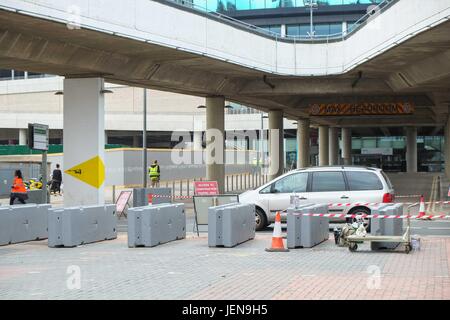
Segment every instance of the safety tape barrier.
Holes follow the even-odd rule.
[[[296,215],[300,215],[312,217],[336,218],[350,218],[354,219],[358,218],[367,219],[365,218],[380,219],[426,219],[430,220],[443,219],[450,219],[450,215],[443,214],[435,215],[377,215],[379,214],[372,215],[368,215],[346,214],[310,214],[306,213],[304,214],[293,214]]]
[[[335,203],[327,205],[330,207],[345,207],[364,206],[368,207],[372,206],[389,205],[394,203]],[[450,204],[450,201],[438,201],[436,202],[424,202],[424,204],[436,204],[438,205],[443,204],[447,205]],[[410,202],[406,203],[402,203],[405,205],[411,205],[415,204],[416,205],[420,204],[420,202]]]
[[[396,195],[395,198],[419,198],[423,195]]]
[[[327,205],[330,207],[351,207],[362,206],[371,207],[383,205],[389,205],[394,203],[372,203],[358,202],[356,203],[332,203]],[[180,196],[162,195],[158,195],[152,194],[153,198],[164,198],[185,199],[191,199],[194,197],[192,196]],[[426,204],[435,204],[439,205],[441,204],[445,205],[449,205],[450,201],[438,201],[436,202],[423,202]],[[407,203],[402,203],[405,205],[411,205],[415,204],[417,205],[420,203],[418,202],[411,203],[409,202]]]
[[[164,198],[168,199],[166,198],[172,199],[170,198],[181,199],[191,199],[194,197],[190,196],[180,196],[164,195],[159,195],[153,194],[152,197],[155,198]]]

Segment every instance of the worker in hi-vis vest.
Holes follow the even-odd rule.
[[[159,187],[160,177],[160,166],[159,166],[157,161],[155,160],[153,164],[149,167],[148,172],[150,179],[151,183],[151,187]]]

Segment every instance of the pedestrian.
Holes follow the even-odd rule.
[[[22,204],[26,204],[25,200],[29,199],[28,198],[27,191],[24,183],[23,180],[22,172],[20,170],[16,170],[13,185],[11,189],[10,200],[10,205],[13,205],[16,199]]]
[[[52,181],[51,192],[53,192],[56,196],[56,193],[57,191],[60,196],[61,194],[62,174],[62,172],[60,169],[60,165],[58,164],[57,163],[56,168],[53,172],[52,177]]]
[[[150,167],[148,171],[149,176],[151,181],[151,187],[154,188],[159,187],[160,177],[160,167],[157,160],[155,160],[153,164]]]

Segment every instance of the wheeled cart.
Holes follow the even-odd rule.
[[[358,250],[358,245],[367,241],[372,242],[396,243],[404,244],[405,248],[405,252],[408,254],[412,248],[411,243],[410,220],[408,217],[407,221],[407,225],[406,232],[401,236],[385,236],[367,235],[365,236],[351,235],[346,238],[350,252],[354,252]]]

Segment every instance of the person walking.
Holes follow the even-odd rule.
[[[16,199],[22,204],[26,204],[25,200],[29,199],[28,198],[27,191],[24,183],[23,180],[22,172],[20,170],[16,170],[13,185],[11,189],[10,200],[10,205],[13,205]]]
[[[56,196],[56,193],[57,191],[60,196],[61,194],[62,174],[62,172],[60,169],[60,165],[58,164],[57,163],[56,168],[53,172],[52,177],[52,181],[51,192],[53,192]]]
[[[148,173],[151,181],[151,187],[154,188],[159,187],[160,177],[160,167],[157,160],[155,160],[153,164],[149,167]]]

